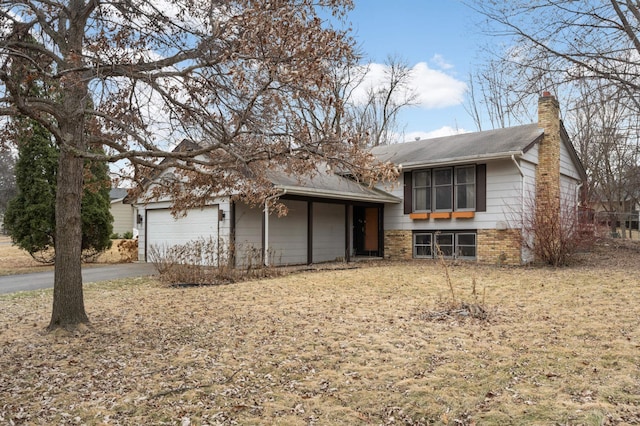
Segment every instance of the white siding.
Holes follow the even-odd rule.
[[[516,166],[512,159],[488,163],[487,167],[487,212],[476,212],[477,229],[495,229],[496,227],[505,225],[510,228],[518,227],[517,221],[522,201],[522,188],[523,180],[519,170]]]
[[[275,265],[280,265],[303,264],[307,262],[307,203],[302,201],[292,201],[288,200],[283,202],[287,206],[288,212],[286,216],[279,217],[275,214],[270,215],[269,222],[269,238],[268,247],[271,263]]]
[[[562,214],[575,214],[579,198],[578,189],[581,183],[580,174],[576,165],[574,164],[570,155],[569,149],[564,142],[561,145],[560,168],[561,209]]]
[[[236,261],[236,266],[241,267],[246,267],[250,265],[263,265],[262,250],[262,232],[263,210],[257,207],[251,208],[247,205],[242,203],[237,203],[235,209],[236,222],[235,239]]]
[[[287,200],[283,202],[288,209],[287,216],[280,217],[273,213],[269,217],[269,236],[268,247],[270,264],[277,265],[302,264],[307,263],[307,203],[302,201],[293,201]],[[250,264],[254,265],[263,261],[260,257],[263,241],[262,229],[264,217],[263,209],[256,207],[252,208],[239,202],[236,207],[236,265],[245,267]]]
[[[579,194],[578,194],[580,182],[572,178],[563,175],[562,174],[560,178],[561,198],[561,214],[575,214],[578,204],[579,198]]]
[[[121,238],[125,232],[132,232],[134,224],[133,213],[133,206],[130,204],[124,204],[121,199],[119,200],[114,200],[110,205],[110,211],[113,217],[113,233],[117,233]]]
[[[313,233],[312,237],[313,245],[313,263],[332,261],[344,258],[345,254],[345,206],[339,204],[313,203]]]
[[[573,161],[569,151],[569,147],[566,145],[571,142],[565,142],[564,139],[561,144],[560,157],[560,174],[566,176],[570,177],[576,180],[580,180],[580,175],[576,166]]]
[[[526,222],[532,219],[526,215],[531,215],[535,211],[536,189],[536,182],[537,164],[522,160],[520,164],[525,175],[524,180],[524,186],[523,195],[520,199],[520,205],[519,209],[520,213],[524,209],[525,218],[523,220],[521,214],[514,217],[513,221],[518,227],[523,228],[522,231],[526,234],[522,237],[529,239],[529,244],[533,244],[533,235],[526,233],[526,226]],[[521,250],[521,258],[523,263],[528,263],[534,261],[534,253],[524,244]],[[538,144],[532,150],[536,155],[531,157],[537,159]]]

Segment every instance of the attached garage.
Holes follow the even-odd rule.
[[[148,258],[150,248],[154,247],[157,249],[164,250],[172,246],[178,245],[204,238],[205,240],[212,239],[216,242],[219,234],[219,219],[218,206],[211,206],[200,209],[193,209],[188,211],[186,216],[183,216],[176,219],[168,208],[146,210],[146,245],[147,261],[152,260]]]

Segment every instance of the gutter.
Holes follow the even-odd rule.
[[[353,201],[363,201],[379,203],[392,203],[397,204],[401,202],[399,198],[387,193],[383,193],[379,195],[370,195],[364,194],[360,196],[352,192],[346,192],[308,188],[289,186],[277,186],[283,190],[285,194],[288,193],[292,195],[315,196],[322,198],[326,198]]]
[[[521,156],[524,154],[522,150],[517,151],[512,151],[495,154],[483,154],[445,159],[434,162],[427,162],[423,161],[417,162],[405,162],[400,164],[401,167],[414,169],[420,167],[425,167],[444,166],[460,164],[477,161],[495,160],[513,158],[516,156]]]
[[[271,200],[281,197],[288,193],[286,188],[283,191],[279,193],[266,198],[265,200],[264,219],[264,238],[263,257],[263,261],[265,266],[269,266],[268,250],[269,246],[269,204]]]

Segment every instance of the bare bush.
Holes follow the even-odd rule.
[[[476,277],[472,277],[472,288],[471,293],[473,301],[457,300],[456,293],[450,272],[450,266],[439,245],[435,245],[438,262],[442,267],[450,294],[450,300],[441,302],[444,306],[444,310],[427,312],[423,314],[423,319],[434,320],[443,320],[454,316],[459,317],[469,317],[486,320],[488,315],[485,306],[485,289],[483,288],[482,300],[479,300],[477,289]]]
[[[579,207],[568,197],[563,197],[560,203],[559,211],[547,208],[545,204],[536,205],[535,197],[531,196],[524,201],[524,211],[521,216],[522,232],[522,245],[533,253],[536,261],[540,261],[555,267],[569,265],[577,253],[581,251],[590,250],[593,246],[597,238],[597,233],[593,222],[589,220],[588,216],[579,214]]]
[[[233,256],[234,250],[223,241],[212,237],[207,238],[200,238],[180,245],[162,246],[152,245],[149,249],[149,258],[156,268],[162,281],[176,285],[201,285],[230,283],[252,278],[271,276],[276,274],[274,268],[269,268],[258,262],[262,257],[261,250],[253,248],[245,251],[248,267],[242,269],[234,267]]]

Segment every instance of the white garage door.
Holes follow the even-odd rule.
[[[152,251],[152,247],[162,251],[169,247],[180,244],[184,244],[190,241],[195,241],[202,238],[217,241],[218,233],[218,206],[214,206],[201,209],[193,209],[188,211],[187,215],[177,219],[173,217],[169,209],[152,209],[146,211],[146,218],[147,222],[146,231],[146,246],[148,256]]]

